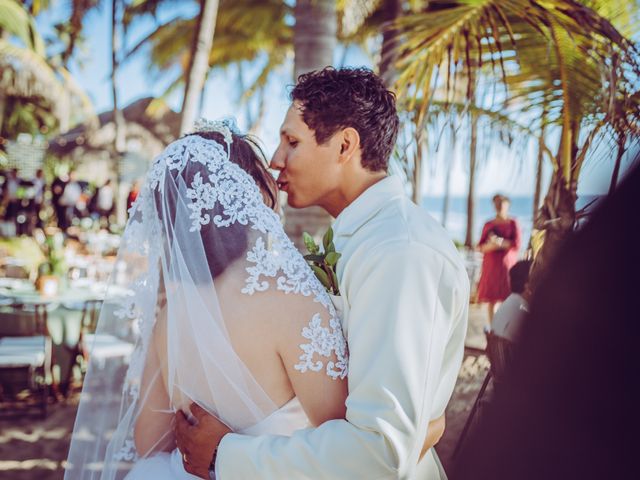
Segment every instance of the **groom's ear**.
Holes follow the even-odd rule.
[[[342,130],[340,150],[340,163],[345,163],[354,157],[355,154],[359,151],[360,147],[360,138],[359,134],[355,128],[348,127]]]

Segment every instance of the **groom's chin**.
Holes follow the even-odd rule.
[[[294,196],[288,193],[287,198],[287,203],[289,207],[296,209],[300,209],[309,206],[300,201]]]

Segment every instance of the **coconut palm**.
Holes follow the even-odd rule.
[[[218,8],[218,0],[200,0],[200,9],[197,18],[197,23],[185,79],[186,84],[181,113],[181,135],[190,129],[194,123],[209,67],[209,63]]]
[[[239,97],[240,103],[247,101],[256,93],[263,90],[270,76],[293,52],[292,28],[285,19],[292,14],[292,9],[282,1],[276,0],[220,0],[215,29],[215,37],[208,61],[209,66],[208,75],[215,69],[225,69],[232,65],[239,68],[242,88]],[[197,18],[184,18],[180,17],[158,25],[128,52],[128,57],[134,56],[143,48],[150,47],[149,68],[161,75],[173,75],[173,79],[162,97],[166,97],[177,89],[183,87],[185,80],[185,71],[188,67],[191,48],[190,40],[197,25]],[[163,3],[170,3],[170,0],[143,0],[128,7],[125,13],[125,26],[129,25],[142,15],[155,14]],[[245,66],[252,63],[262,64],[260,72],[247,84],[244,73]]]
[[[294,8],[295,23],[294,30],[294,80],[304,73],[315,70],[319,70],[333,64],[333,55],[337,42],[337,13],[335,0],[298,0]],[[303,247],[302,236],[303,232],[307,232],[319,240],[331,223],[331,216],[319,207],[311,207],[299,210],[286,206],[284,210],[286,231],[289,236],[299,248]]]
[[[536,259],[536,270],[540,269],[567,233],[574,227],[576,219],[575,207],[577,184],[581,168],[594,142],[605,134],[616,142],[625,134],[625,146],[631,137],[638,138],[638,90],[635,81],[639,70],[636,47],[611,22],[625,6],[603,1],[550,0],[541,4],[522,0],[431,0],[422,13],[404,17],[397,23],[403,34],[398,67],[400,72],[397,83],[400,95],[409,99],[420,117],[427,114],[433,91],[440,86],[438,71],[453,72],[447,79],[456,77],[477,78],[484,93],[494,91],[497,106],[536,125],[539,132],[542,107],[547,106],[545,122],[559,130],[561,139],[555,155],[550,156],[554,169],[551,184],[535,226],[546,231],[544,247]],[[467,100],[472,101],[472,81],[467,81]],[[629,99],[622,105],[621,98]]]
[[[41,130],[58,128],[62,131],[67,130],[73,121],[93,118],[93,110],[86,94],[80,89],[66,69],[53,63],[45,57],[44,43],[37,30],[33,16],[16,0],[0,0],[0,134],[11,138],[20,132],[29,131],[35,133]]]

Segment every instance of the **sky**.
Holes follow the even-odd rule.
[[[86,20],[85,29],[86,42],[84,50],[79,53],[80,62],[72,61],[71,72],[90,97],[98,113],[113,108],[109,76],[111,59],[110,16],[109,2],[103,2],[103,10],[93,11]],[[496,145],[488,151],[482,150],[477,177],[477,196],[489,196],[499,191],[514,196],[531,196],[534,190],[536,147],[534,142],[522,143],[511,149]],[[466,196],[468,171],[468,136],[463,125],[455,148],[442,142],[437,151],[428,158],[422,184],[422,194],[432,196],[441,196],[445,190],[446,170],[443,166],[453,160],[453,168],[450,175],[450,191],[453,196]],[[119,105],[123,107],[142,97],[159,96],[174,77],[174,72],[150,72],[147,60],[148,51],[142,50],[123,64],[118,77]],[[205,88],[203,116],[213,119],[226,116],[237,116],[239,128],[247,128],[244,108],[238,105],[237,76],[235,69],[231,68],[226,71],[216,70],[210,77]],[[290,61],[272,77],[267,88],[266,115],[258,134],[264,144],[266,154],[271,155],[277,146],[279,126],[289,105],[288,90],[292,83],[292,62]],[[587,163],[581,175],[579,194],[606,194],[613,165],[613,160]],[[37,22],[44,36],[53,35],[52,25],[69,17],[69,2],[56,0],[51,9],[38,17]],[[337,63],[344,57],[346,66],[373,66],[370,56],[352,46],[344,56],[342,48],[334,55]],[[132,45],[153,29],[155,20],[149,18],[137,23],[128,34],[128,45]],[[175,3],[170,12],[160,12],[160,21],[180,15],[192,16],[194,9],[192,2]],[[178,112],[181,106],[182,92],[177,91],[168,100],[169,106]],[[546,164],[544,192],[551,173],[551,166]],[[630,165],[630,158],[623,161],[623,172]]]

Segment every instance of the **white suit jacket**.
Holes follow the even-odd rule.
[[[469,299],[469,284],[463,261],[445,231],[433,218],[407,198],[401,181],[395,177],[388,177],[369,188],[340,214],[334,224],[336,251],[343,253],[337,268],[343,305],[343,327],[350,351],[346,420],[328,421],[317,428],[298,431],[291,437],[268,435],[255,437],[236,434],[226,435],[219,446],[216,464],[216,477],[221,480],[258,479],[436,479],[440,477],[432,451],[417,465],[429,421],[442,415],[453,391],[463,354]]]

